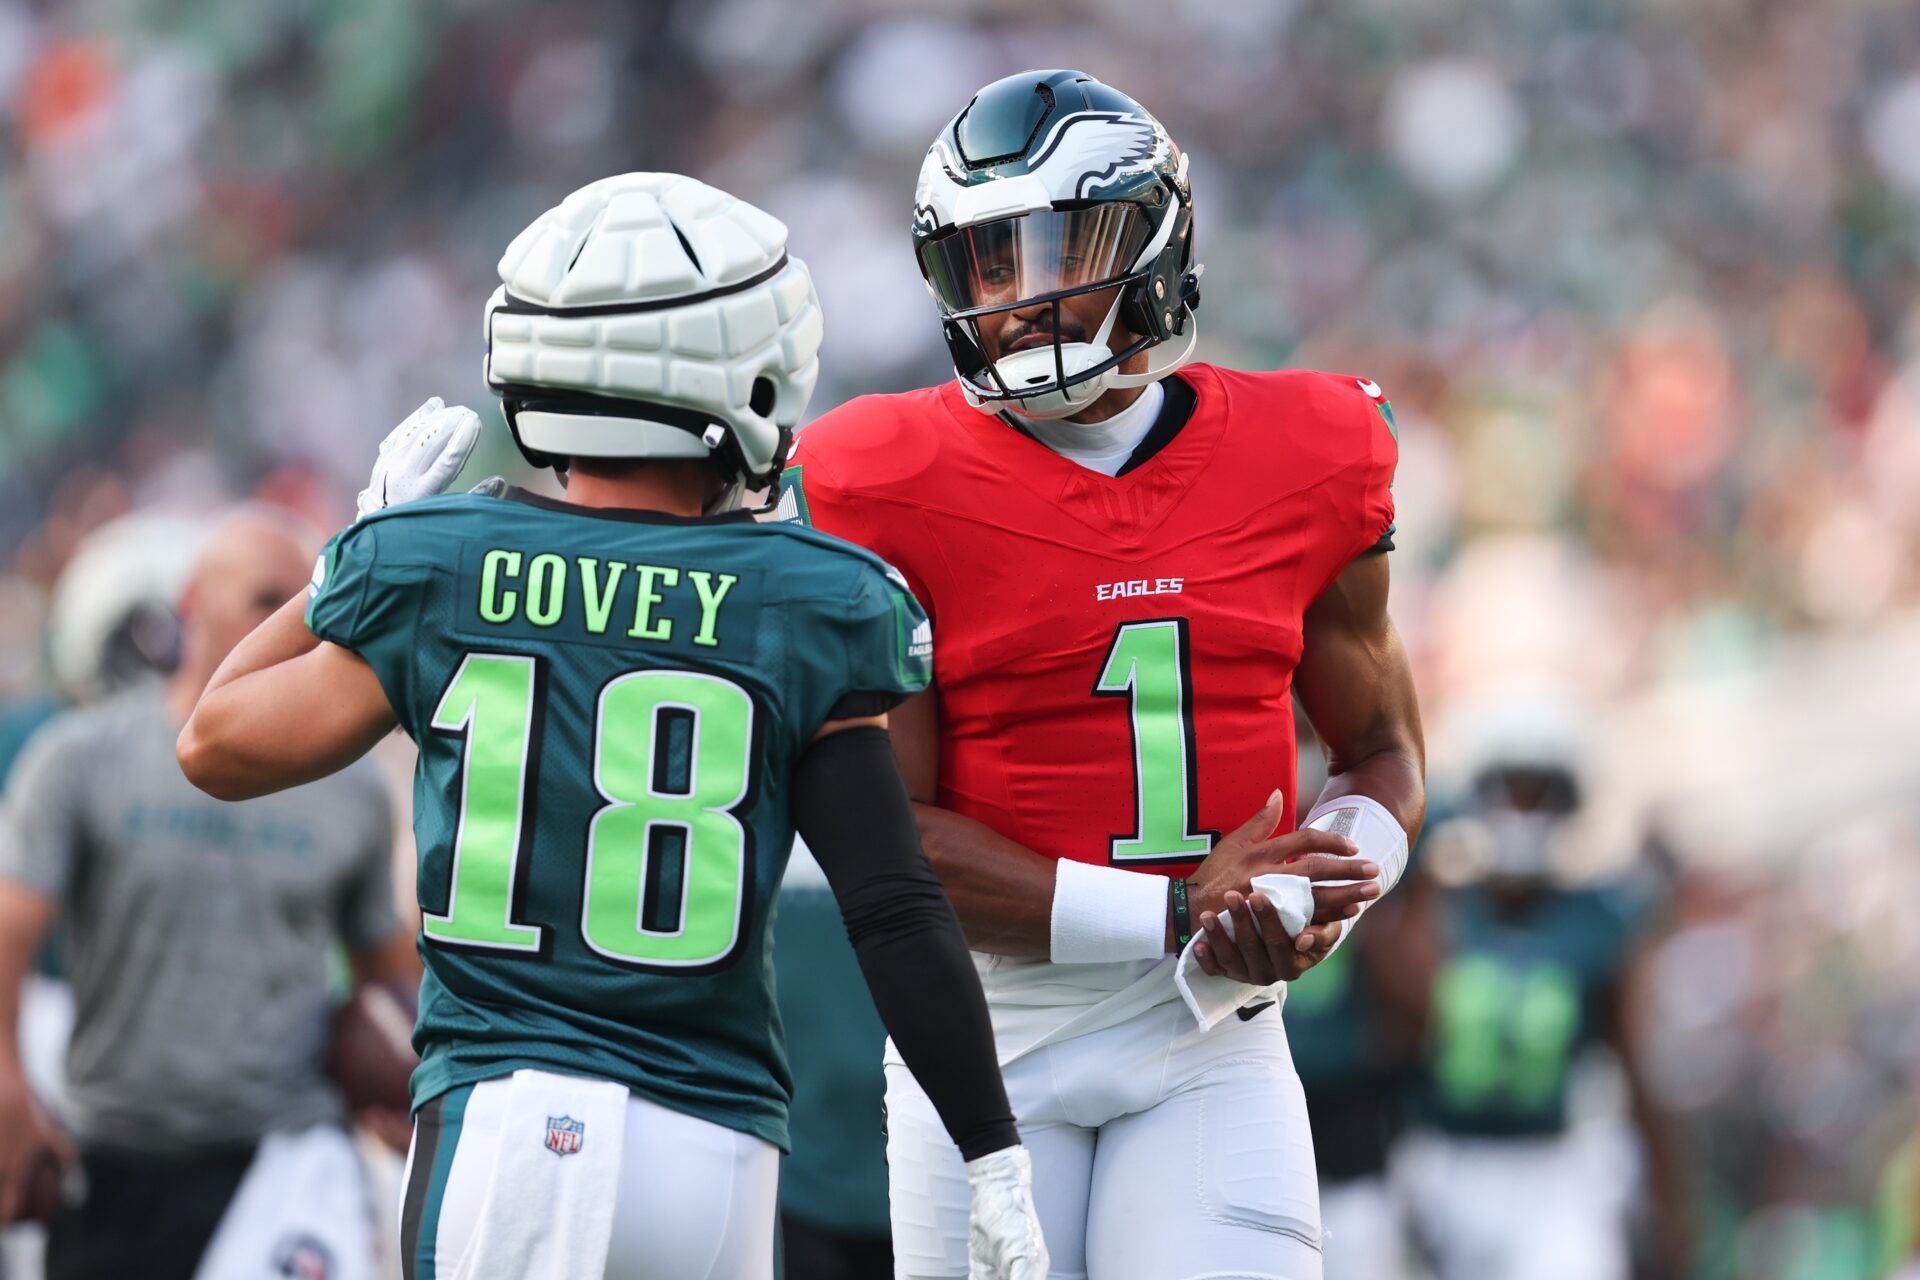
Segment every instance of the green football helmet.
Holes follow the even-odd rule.
[[[1192,313],[1200,300],[1186,159],[1158,121],[1133,99],[1079,71],[1022,72],[987,86],[943,129],[926,154],[916,190],[913,232],[918,265],[937,303],[958,378],[970,403],[988,413],[1008,409],[1039,418],[1071,416],[1113,388],[1146,385],[1190,360],[1198,334]],[[1052,342],[992,358],[978,324],[984,315],[1052,306]],[[1100,328],[1084,341],[1062,341],[1060,303],[1067,298],[1117,287],[1119,291]],[[1134,354],[1182,338],[1177,353],[1134,375],[1119,370]],[[1109,343],[1117,323],[1136,337],[1117,351]]]

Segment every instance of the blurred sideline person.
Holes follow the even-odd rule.
[[[984,1280],[1039,1280],[1046,1265],[1018,1136],[994,1060],[986,1009],[957,924],[921,851],[886,731],[886,711],[927,682],[919,606],[886,565],[852,545],[785,525],[756,523],[741,498],[776,478],[819,371],[820,311],[804,264],[788,255],[783,224],[728,194],[675,174],[622,174],[582,188],[515,237],[487,308],[488,374],[521,451],[566,477],[566,502],[502,485],[440,497],[480,433],[476,414],[430,402],[384,442],[356,522],[333,539],[310,585],[246,639],[216,675],[178,741],[180,762],[196,784],[229,799],[267,793],[346,767],[398,724],[420,745],[415,812],[426,968],[416,1033],[415,1135],[401,1211],[405,1276],[513,1280],[526,1276],[767,1280],[774,1269],[775,1192],[791,1091],[767,969],[772,903],[797,828],[829,877],[876,1004],[968,1164],[974,1274]]]
[[[37,729],[69,705],[90,705],[134,685],[173,673],[179,661],[178,601],[207,531],[206,521],[164,512],[137,511],[99,525],[80,540],[57,578],[43,623],[42,660],[54,692],[22,696],[0,704],[0,789],[4,786],[20,753]],[[20,993],[16,1037],[21,1068],[32,1095],[54,1116],[64,1112],[64,1059],[73,1017],[72,997],[61,963],[61,936],[50,929]],[[0,1275],[37,1276],[43,1273],[44,1223],[30,1221],[0,1232]]]
[[[797,1280],[890,1280],[894,1272],[889,1229],[883,1110],[884,1078],[881,1057],[886,1034],[863,984],[828,882],[802,841],[796,843],[780,893],[774,943],[776,989],[793,1077],[792,1151],[782,1163],[780,1194],[781,1240],[785,1274]]]
[[[940,386],[849,401],[801,432],[780,502],[786,515],[865,546],[899,569],[933,617],[934,687],[901,706],[895,738],[925,844],[979,958],[1010,1096],[1035,1162],[1035,1192],[1058,1277],[1153,1280],[1222,1275],[1311,1280],[1321,1274],[1321,1228],[1309,1121],[1277,1005],[1291,981],[1327,955],[1366,905],[1393,886],[1424,813],[1424,748],[1410,665],[1387,612],[1397,439],[1382,389],[1361,378],[1301,370],[1245,372],[1192,362],[1199,283],[1186,157],[1141,103],[1079,71],[1025,71],[982,88],[940,132],[923,159],[910,234],[953,358],[955,378]],[[890,1053],[887,1100],[893,1243],[902,1276],[957,1277],[967,1273],[965,1180],[919,1085]],[[1297,815],[1292,692],[1330,749],[1333,777]]]
[[[340,1098],[323,1074],[332,948],[346,944],[357,980],[409,979],[418,969],[393,907],[388,793],[369,769],[238,808],[224,806],[194,789],[180,773],[172,743],[201,689],[231,648],[305,578],[314,538],[303,526],[267,509],[241,509],[211,535],[181,596],[182,657],[172,678],[57,717],[31,741],[11,776],[0,831],[0,1215],[10,1216],[46,1154],[77,1161],[85,1194],[59,1208],[48,1227],[49,1280],[191,1276],[227,1240],[258,1270],[319,1250],[341,1278],[370,1275],[369,1226]],[[63,1115],[51,1118],[24,1085],[17,1034],[21,982],[40,940],[57,920],[64,929],[75,1006]]]
[[[1429,936],[1417,952],[1433,959],[1424,1067],[1415,1092],[1416,1129],[1395,1155],[1394,1178],[1404,1187],[1418,1236],[1442,1280],[1627,1280],[1632,1267],[1628,1214],[1635,1187],[1611,1157],[1606,1124],[1575,1124],[1573,1086],[1594,1050],[1610,1050],[1624,1080],[1629,1117],[1640,1141],[1660,1277],[1685,1275],[1687,1205],[1672,1125],[1658,1118],[1648,1091],[1630,1009],[1638,954],[1648,934],[1651,886],[1634,877],[1563,885],[1569,828],[1586,798],[1585,736],[1578,710],[1550,693],[1494,694],[1467,710],[1460,767],[1468,788],[1458,815],[1434,827],[1420,865],[1440,882],[1432,908],[1417,917]]]

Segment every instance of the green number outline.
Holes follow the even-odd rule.
[[[632,971],[695,975],[721,971],[736,962],[748,939],[748,906],[758,866],[754,829],[744,816],[757,801],[761,785],[760,752],[763,717],[751,692],[735,682],[715,675],[675,668],[628,671],[605,682],[596,697],[593,781],[603,803],[588,820],[581,880],[580,938],[586,948],[609,963]],[[740,867],[731,936],[725,949],[702,959],[685,961],[640,960],[596,946],[589,929],[596,829],[605,815],[642,806],[644,801],[624,800],[610,793],[602,774],[606,698],[618,686],[642,678],[670,678],[709,683],[738,693],[747,715],[744,736],[746,751],[739,794],[723,804],[695,806],[728,817],[740,833]],[[698,793],[698,772],[703,712],[697,704],[662,697],[651,707],[653,745],[660,743],[663,711],[679,710],[691,713],[689,793],[664,797],[689,804]],[[647,830],[656,825],[677,827],[687,833],[679,919],[684,931],[693,871],[693,830],[689,824],[668,819],[648,819]],[[655,759],[650,755],[647,764],[649,775]],[[651,775],[645,784],[651,793]]]
[[[1185,616],[1132,620],[1118,625],[1091,692],[1095,696],[1128,698],[1137,822],[1132,832],[1109,837],[1109,862],[1114,865],[1145,866],[1189,863],[1203,858],[1221,838],[1218,830],[1194,828],[1199,808],[1197,747],[1191,672],[1189,622]],[[1178,733],[1174,739],[1180,750],[1183,780],[1182,813],[1178,823],[1156,822],[1153,826],[1176,826],[1183,834],[1177,838],[1189,847],[1175,851],[1123,852],[1123,846],[1144,844],[1144,833],[1148,828],[1149,782],[1146,776],[1146,751],[1150,734],[1164,750],[1164,736],[1171,726],[1152,724],[1143,726],[1138,696],[1137,659],[1127,665],[1124,683],[1110,682],[1113,666],[1129,633],[1171,627],[1175,636],[1174,671]]]
[[[422,934],[437,947],[488,954],[532,955],[544,959],[551,955],[553,936],[550,927],[525,919],[526,897],[537,812],[536,790],[546,696],[544,664],[534,655],[469,651],[443,690],[428,726],[434,734],[460,743],[456,829],[448,868],[446,911],[438,914],[422,908]],[[480,701],[476,694],[455,726],[442,724],[443,710],[475,661],[524,665],[529,671],[518,785],[514,809],[514,840],[507,881],[507,910],[502,932],[531,931],[533,942],[483,941],[436,933],[435,925],[448,926],[458,916],[457,895],[469,816],[469,777],[474,755],[469,738]]]

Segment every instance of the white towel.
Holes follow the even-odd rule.
[[[258,1280],[262,1277],[324,1275],[329,1280],[372,1280],[374,1239],[367,1182],[352,1141],[343,1128],[321,1124],[304,1130],[270,1134],[262,1141],[195,1272],[195,1280]]]
[[[599,1277],[605,1271],[622,1164],[629,1091],[619,1083],[523,1069],[512,1074],[498,1151],[476,1232],[453,1274],[453,1280],[525,1280],[529,1277]]]
[[[1285,1001],[1286,983],[1264,988],[1203,972],[1195,955],[1195,945],[1205,934],[1197,927],[1180,957],[1174,977],[1176,987],[1201,1030],[1211,1030],[1219,1021],[1257,999],[1269,997],[1279,1004]],[[1277,910],[1289,938],[1294,936],[1310,922],[1314,911],[1312,882],[1303,876],[1281,873],[1269,873],[1252,878],[1252,888],[1265,895]],[[1230,937],[1233,932],[1233,917],[1224,911],[1219,916]]]

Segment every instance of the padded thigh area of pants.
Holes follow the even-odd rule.
[[[1146,1111],[1116,1119],[1100,1129],[1087,1221],[1088,1274],[1092,1280],[1189,1280],[1235,1277],[1320,1280],[1319,1210],[1309,1131],[1296,1076],[1275,1074],[1268,1062],[1225,1063]]]

